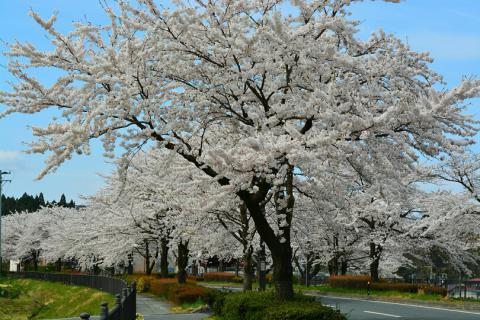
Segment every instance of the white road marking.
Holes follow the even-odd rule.
[[[396,305],[413,307],[420,308],[438,310],[442,311],[446,311],[462,313],[477,315],[480,315],[480,312],[476,312],[460,310],[450,309],[437,307],[425,306],[411,304],[381,301],[368,300],[364,299],[350,298],[334,296],[320,296],[318,297],[326,298],[341,299],[346,300],[361,301],[375,303],[388,304],[392,304]]]
[[[400,318],[401,316],[389,314],[376,312],[370,311],[364,311],[362,312],[373,314],[385,316],[397,318]]]

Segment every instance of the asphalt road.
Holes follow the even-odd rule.
[[[417,305],[390,302],[376,301],[338,297],[329,297],[323,296],[318,298],[323,304],[340,310],[350,320],[392,320],[396,319],[403,320],[480,320],[480,312],[446,309],[438,307],[421,306]]]
[[[326,296],[318,296],[318,300],[325,305],[339,310],[346,315],[349,320],[393,320],[397,319],[402,320],[480,320],[480,312],[459,310],[410,304],[350,298]],[[241,291],[241,288],[233,287],[209,286],[219,289],[234,291]]]

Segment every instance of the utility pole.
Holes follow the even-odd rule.
[[[2,217],[2,191],[3,183],[10,182],[12,181],[10,180],[3,179],[3,176],[11,174],[10,172],[7,172],[0,170],[0,275],[2,272],[3,261],[2,258],[2,225],[1,221]]]

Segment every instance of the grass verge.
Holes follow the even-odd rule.
[[[209,305],[205,303],[202,299],[198,299],[197,301],[189,303],[183,303],[179,305],[173,306],[171,307],[171,311],[174,313],[190,313],[198,311],[200,309],[207,309]]]
[[[414,302],[415,301],[436,303],[448,306],[456,306],[468,304],[477,305],[480,309],[480,300],[470,299],[463,299],[442,297],[441,295],[433,294],[411,293],[396,291],[382,291],[372,290],[369,297],[380,300],[395,301],[401,302],[402,301]],[[294,286],[294,290],[306,293],[310,292],[320,294],[364,298],[368,297],[367,290],[361,289],[337,288],[330,287],[329,285],[309,286],[295,284]],[[241,287],[242,285],[237,283],[219,282],[201,282],[201,284],[206,285],[232,287]]]
[[[383,291],[371,290],[370,295],[372,297],[403,299],[412,299],[426,301],[441,301],[448,300],[448,298],[444,298],[440,295],[432,294],[412,293],[396,291]],[[367,296],[367,290],[360,289],[338,288],[334,288],[327,285],[317,286],[312,286],[308,287],[303,285],[294,285],[295,289],[303,291],[312,291],[320,293],[325,293],[345,295],[362,296]]]
[[[14,288],[20,291],[20,296],[13,298],[0,297],[0,320],[41,319],[48,319],[68,317],[78,317],[80,313],[87,312],[93,315],[98,315],[100,310],[100,303],[104,301],[108,302],[110,306],[113,306],[115,300],[112,295],[91,288],[75,286],[69,286],[57,283],[37,280],[25,279],[19,279],[1,278],[0,283],[1,286]]]

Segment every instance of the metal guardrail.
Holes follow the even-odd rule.
[[[130,286],[122,279],[103,276],[76,274],[44,273],[36,272],[13,272],[8,274],[11,277],[18,277],[56,282],[62,283],[66,285],[73,285],[89,287],[115,295],[116,299],[115,305],[110,311],[107,303],[102,303],[100,307],[100,320],[135,320],[136,314],[136,285],[134,281]],[[86,313],[81,313],[80,318],[84,320],[90,319],[90,315]]]

